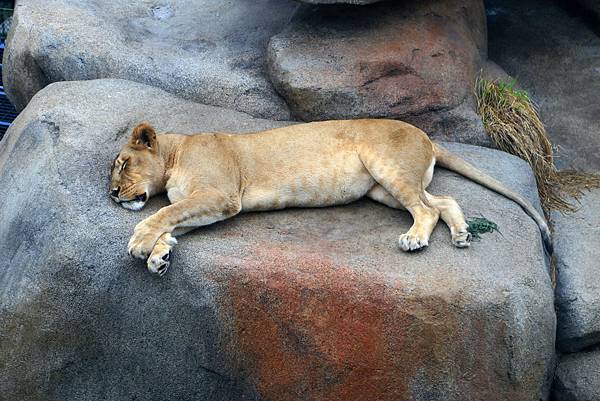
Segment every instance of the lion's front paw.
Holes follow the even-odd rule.
[[[150,272],[162,276],[166,273],[170,265],[172,254],[172,248],[178,241],[168,233],[164,233],[157,241],[147,261],[147,267]]]
[[[146,259],[150,254],[162,232],[156,232],[148,227],[142,222],[136,226],[134,233],[128,244],[128,251],[131,256],[142,259]]]

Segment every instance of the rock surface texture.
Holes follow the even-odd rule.
[[[600,349],[595,351],[585,352],[568,355],[562,357],[558,365],[553,391],[553,401],[595,401],[600,400]]]
[[[365,5],[375,3],[384,0],[297,0],[305,3],[314,4],[342,4],[361,5]]]
[[[600,282],[599,278],[600,256],[600,189],[585,194],[581,200],[580,208],[576,213],[565,216],[557,213],[553,216],[555,237],[554,235],[556,263],[558,271],[556,293],[556,302],[558,314],[557,337],[557,344],[561,350],[569,352],[577,351],[595,344],[600,344]]]
[[[489,41],[489,57],[515,78],[522,87],[528,91],[539,106],[542,120],[553,143],[559,147],[557,165],[561,168],[575,168],[587,171],[600,171],[600,104],[598,97],[600,85],[600,39],[579,17],[571,16],[554,2],[539,0],[488,0],[486,4],[488,13]]]
[[[474,109],[472,85],[486,55],[486,22],[482,0],[430,0],[414,2],[385,2],[368,6],[338,5],[304,5],[291,0],[224,1],[210,0],[177,0],[161,3],[138,0],[127,2],[105,2],[98,0],[22,0],[17,7],[14,27],[4,56],[6,91],[18,110],[22,109],[36,92],[51,82],[105,78],[121,78],[155,86],[195,102],[229,108],[258,117],[279,120],[299,119],[306,121],[340,118],[375,117],[401,118],[418,126],[437,138],[490,146],[490,142]]]
[[[287,28],[272,38],[269,45],[269,64],[271,79],[278,91],[286,100],[294,116],[306,121],[366,117],[388,117],[399,118],[414,123],[429,132],[443,133],[476,143],[487,139],[472,105],[472,90],[476,75],[486,56],[486,24],[483,2],[479,0],[459,1],[429,1],[412,2],[388,2],[362,7],[335,6],[327,7],[305,6],[298,11]],[[429,118],[432,112],[445,115],[436,121]],[[459,129],[456,119],[464,123]]]
[[[16,7],[15,17],[4,58],[4,80],[7,94],[18,110],[22,109],[36,92],[51,82],[103,78],[122,78],[157,86],[177,95],[201,103],[221,106],[272,119],[289,119],[289,111],[285,103],[277,94],[266,76],[265,51],[269,38],[285,26],[298,4],[290,0],[255,0],[249,1],[197,0],[108,2],[100,0],[22,0]]]
[[[455,196],[469,217],[482,214],[499,225],[503,234],[491,234],[468,249],[455,249],[450,243],[448,230],[439,224],[426,251],[408,255],[397,249],[397,237],[412,224],[408,214],[366,200],[342,207],[245,214],[180,238],[170,272],[161,280],[147,272],[142,263],[127,256],[126,245],[136,223],[167,203],[163,197],[152,200],[143,212],[130,212],[113,203],[107,195],[110,165],[134,124],[146,119],[162,131],[250,131],[281,125],[234,112],[184,101],[155,88],[126,80],[53,83],[36,95],[0,144],[0,187],[9,189],[0,193],[0,253],[8,258],[0,273],[0,390],[4,400],[118,400],[129,399],[176,400],[364,400],[367,393],[372,400],[546,400],[554,350],[555,321],[552,288],[537,226],[515,203],[443,169],[436,173],[430,192]],[[523,161],[498,151],[450,143],[448,147],[536,202],[536,190],[532,174]]]

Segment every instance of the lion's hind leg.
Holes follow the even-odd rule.
[[[407,251],[416,251],[428,246],[430,236],[439,218],[439,213],[436,209],[429,206],[421,201],[415,201],[405,207],[410,212],[414,220],[413,224],[407,233],[400,235],[399,240],[399,245],[402,250]]]
[[[467,231],[468,226],[465,220],[464,215],[456,201],[453,198],[444,196],[435,196],[424,190],[425,197],[429,206],[436,209],[439,213],[441,218],[449,228],[451,233],[452,242],[456,247],[463,248],[470,246],[471,238],[471,234]],[[376,184],[367,194],[366,196],[389,207],[397,209],[405,209],[405,207],[384,188],[380,185]]]
[[[456,247],[462,248],[470,246],[471,238],[471,234],[467,231],[468,226],[465,220],[464,215],[456,201],[453,198],[444,196],[434,196],[425,191],[425,194],[428,202],[439,211],[442,219],[448,226],[451,232],[452,242]]]
[[[369,198],[387,206],[391,208],[398,209],[404,209],[403,205],[397,200],[384,188],[381,185],[377,184],[365,195]]]
[[[375,186],[366,196],[392,207],[398,208],[403,207],[411,213],[414,221],[412,226],[407,233],[403,234],[399,237],[399,247],[405,251],[416,251],[428,246],[430,236],[440,216],[438,209],[429,204],[423,188],[424,180],[427,180],[428,172],[433,169],[423,162],[424,167],[414,166],[402,168],[402,162],[394,158],[385,158],[387,152],[379,152],[377,157],[367,157],[363,162],[372,176],[382,188]],[[386,191],[395,201],[385,194],[382,190]]]

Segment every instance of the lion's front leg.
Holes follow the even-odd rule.
[[[162,223],[161,219],[156,217],[160,212],[138,223],[134,229],[134,234],[130,239],[128,245],[128,253],[135,258],[144,259],[148,258],[159,238],[165,233],[169,233],[173,230],[167,225]]]
[[[213,223],[233,216],[241,211],[241,203],[236,196],[227,196],[216,190],[207,190],[166,207],[139,223],[135,228],[134,233],[129,242],[128,249],[130,254],[134,257],[144,259],[148,258],[148,269],[154,273],[164,274],[171,261],[170,251],[176,242],[171,234],[176,228],[191,229]]]

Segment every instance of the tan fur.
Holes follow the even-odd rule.
[[[453,169],[513,199],[526,209],[531,206],[520,197],[498,183],[430,141],[426,134],[412,125],[394,120],[366,119],[307,123],[250,134],[238,135],[215,133],[191,135],[164,134],[157,137],[152,127],[145,123],[138,125],[114,162],[110,189],[114,200],[129,208],[140,209],[149,197],[166,191],[172,204],[137,224],[129,244],[129,253],[135,257],[148,259],[148,269],[163,275],[170,262],[170,251],[175,242],[170,233],[187,231],[231,217],[243,211],[271,210],[289,207],[314,207],[345,204],[366,196],[394,208],[406,208],[414,218],[414,224],[399,240],[400,248],[406,251],[416,250],[428,245],[429,236],[440,217],[449,225],[454,245],[461,247],[469,246],[470,237],[464,217],[458,205],[452,198],[431,195],[425,191],[431,180],[436,159],[443,160],[444,166]],[[466,166],[476,172],[464,171]],[[538,213],[531,207],[530,214]]]

